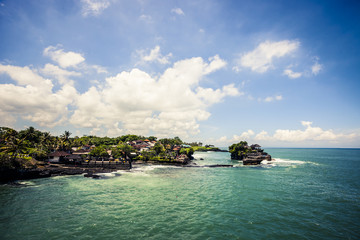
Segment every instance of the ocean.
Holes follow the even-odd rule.
[[[103,174],[101,179],[92,179],[81,176],[65,176],[19,182],[21,186],[7,185],[0,185],[0,239],[126,239],[313,239],[360,239],[360,149],[279,149],[273,148],[264,150],[273,156],[274,161],[257,166],[243,166],[240,162],[231,160],[228,152],[195,152],[196,165],[225,164],[233,164],[234,168],[189,168],[170,166],[137,166],[130,171],[120,171],[115,173]]]

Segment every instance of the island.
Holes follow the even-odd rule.
[[[241,160],[243,163],[243,165],[259,165],[262,161],[267,160],[265,161],[270,161],[272,160],[271,155],[270,155],[263,150],[260,145],[256,144],[253,144],[249,146],[247,142],[245,141],[240,141],[239,143],[233,144],[229,147],[229,151],[231,154],[231,159],[236,160]]]

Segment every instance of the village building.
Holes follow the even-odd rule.
[[[49,154],[48,157],[49,157],[48,161],[52,163],[56,163],[63,162],[67,156],[72,155],[68,153],[63,151],[56,151],[54,152]]]

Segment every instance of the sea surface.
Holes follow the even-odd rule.
[[[220,164],[233,164],[235,168],[188,168],[168,166],[138,166],[130,171],[120,171],[116,173],[102,175],[103,179],[89,179],[80,175],[21,181],[20,186],[8,185],[0,185],[0,239],[37,239],[213,239],[360,239],[360,149],[265,149],[276,160],[257,166],[243,166],[240,162],[230,160],[229,153],[215,152],[195,153],[195,163],[199,165]]]

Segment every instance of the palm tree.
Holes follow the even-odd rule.
[[[118,147],[123,153],[124,159],[127,160],[127,157],[131,155],[130,154],[133,150],[133,149],[130,145],[126,144],[122,144],[119,146]],[[131,158],[128,159],[130,170],[132,167],[132,165]]]
[[[23,153],[27,150],[28,146],[28,140],[27,142],[25,138],[19,138],[17,131],[9,128],[2,133],[2,137],[5,143],[1,145],[0,150],[2,152],[6,154],[10,158],[12,165],[16,167],[20,167],[20,163],[16,161],[17,155]]]
[[[67,150],[69,149],[71,144],[70,137],[71,133],[69,131],[65,131],[64,134],[63,133],[60,137],[61,146],[62,150]]]

